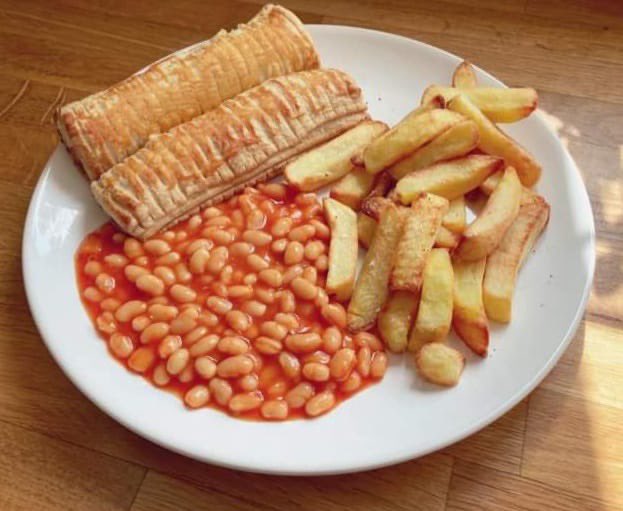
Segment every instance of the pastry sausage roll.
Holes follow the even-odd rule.
[[[145,238],[183,219],[201,207],[222,201],[245,187],[270,178],[281,172],[285,163],[305,151],[336,136],[367,118],[367,108],[360,89],[350,77],[341,71],[325,69],[301,72],[269,80],[226,101],[216,108],[163,134],[153,136],[144,147],[113,167],[90,185],[97,201],[125,232],[139,238]]]
[[[57,125],[62,139],[75,160],[92,180],[145,145],[150,135],[161,133],[206,112],[239,93],[255,86],[267,79],[299,71],[319,68],[319,59],[311,39],[298,18],[290,11],[279,6],[267,5],[249,22],[229,32],[221,31],[212,38],[166,57],[108,89],[62,107],[57,114]]]

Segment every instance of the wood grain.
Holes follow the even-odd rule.
[[[0,221],[0,509],[178,510],[191,509],[327,509],[518,510],[623,509],[623,445],[619,434],[623,416],[623,242],[623,96],[623,5],[605,0],[548,1],[444,0],[432,3],[421,0],[352,1],[346,0],[284,0],[308,23],[338,23],[376,28],[410,36],[467,57],[508,83],[537,86],[541,108],[576,160],[589,190],[598,236],[595,281],[584,322],[558,365],[534,393],[498,421],[472,437],[429,457],[380,470],[336,477],[292,478],[247,474],[198,463],[158,447],[133,434],[102,413],[69,382],[47,352],[30,317],[21,279],[21,248],[22,228],[31,194],[42,169],[58,140],[51,121],[53,108],[115,82],[168,52],[211,36],[222,27],[232,27],[254,14],[263,0],[167,1],[152,0],[89,2],[83,0],[0,0]]]

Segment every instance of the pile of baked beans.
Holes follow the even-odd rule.
[[[316,417],[332,409],[338,402],[385,375],[388,359],[378,338],[369,332],[350,336],[346,331],[346,314],[343,305],[330,299],[324,289],[331,231],[324,220],[320,203],[314,194],[298,194],[277,183],[251,188],[219,205],[208,208],[171,229],[143,242],[122,234],[110,222],[86,238],[77,252],[76,261],[80,293],[97,329],[107,341],[110,352],[134,372],[142,374],[154,384],[180,394],[189,408],[214,406],[241,417],[280,420],[302,416]]]

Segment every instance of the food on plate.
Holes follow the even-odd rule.
[[[477,217],[465,230],[458,246],[454,252],[454,256],[461,259],[474,261],[486,257],[498,246],[504,235],[518,214],[522,193],[522,187],[514,167],[507,167],[501,180],[488,199],[484,208]]]
[[[408,205],[421,193],[426,192],[442,196],[449,200],[457,199],[477,187],[491,174],[502,166],[503,160],[497,157],[486,155],[471,155],[446,162],[438,163],[424,169],[412,172],[399,180],[392,195],[396,197],[402,204]]]
[[[396,205],[389,201],[383,209],[371,243],[360,272],[347,310],[347,327],[352,332],[364,331],[374,325],[378,314],[385,303],[388,295],[388,285],[396,248],[402,232],[402,218]]]
[[[221,31],[212,38],[167,56],[108,89],[61,107],[57,116],[57,123],[62,139],[76,162],[81,166],[91,180],[96,179],[107,170],[148,143],[150,135],[163,133],[212,109],[224,101],[271,78],[299,71],[319,68],[319,59],[311,38],[298,18],[291,11],[279,6],[267,5],[249,22],[229,32]]]
[[[333,199],[329,198],[324,200],[324,212],[331,231],[331,238],[329,252],[328,274],[325,289],[330,294],[335,294],[338,300],[343,301],[348,300],[351,296],[355,280],[358,252],[358,236],[357,215],[352,209]]]
[[[408,115],[395,126],[372,142],[363,152],[363,162],[367,171],[374,174],[384,170],[412,153],[417,149],[430,141],[453,125],[465,119],[463,116],[454,112],[444,109],[435,108],[431,110],[420,111],[416,110]]]
[[[453,74],[452,79],[452,86],[460,89],[465,88],[477,87],[477,79],[472,65],[468,61],[464,61],[458,65]]]
[[[226,101],[211,111],[160,135],[155,136],[141,149],[103,174],[90,185],[96,200],[124,231],[143,240],[186,217],[200,207],[208,206],[232,196],[246,186],[269,179],[279,173],[282,165],[294,157],[356,125],[367,117],[367,109],[360,90],[349,76],[337,70],[313,70],[271,79]],[[284,130],[283,123],[292,126]]]
[[[434,245],[437,234],[443,218],[448,209],[448,200],[435,195],[424,193],[415,198],[410,209],[405,214],[403,229],[396,251],[395,260],[390,279],[390,288],[395,291],[400,290],[418,293],[421,287],[424,269],[429,254]]]
[[[487,177],[479,187],[479,190],[487,196],[491,194],[498,184],[504,173],[504,170],[500,170]]]
[[[440,248],[431,249],[425,265],[420,300],[416,320],[410,333],[408,349],[412,351],[418,351],[425,343],[442,341],[447,337],[451,325],[453,305],[453,282],[454,278],[452,264],[448,250]]]
[[[373,238],[376,228],[377,224],[376,220],[362,212],[357,212],[357,222],[358,238],[359,242],[364,248],[368,248]]]
[[[443,226],[452,232],[460,234],[465,230],[466,224],[466,214],[465,199],[463,195],[450,201],[448,211],[444,217],[442,223]]]
[[[389,350],[395,353],[399,353],[405,351],[408,343],[408,336],[417,308],[418,302],[418,298],[416,294],[406,291],[396,291],[391,294],[384,309],[380,313],[378,319],[378,328],[382,338]]]
[[[511,319],[513,297],[517,275],[519,270],[533,246],[547,224],[549,218],[550,208],[546,201],[536,194],[523,202],[515,220],[505,234],[495,251],[488,256],[483,284],[483,297],[486,314],[490,320],[506,323]]]
[[[437,235],[435,241],[435,247],[440,248],[446,248],[451,250],[457,247],[461,239],[461,235],[452,231],[447,228],[442,224],[437,231]]]
[[[376,176],[369,173],[360,167],[354,167],[351,171],[340,179],[331,189],[330,196],[355,210],[359,209],[363,200],[372,190]]]
[[[484,309],[482,288],[486,262],[486,258],[474,261],[467,261],[453,260],[454,282],[454,297],[452,325],[456,333],[465,343],[471,349],[480,356],[486,356],[489,342],[488,320]]]
[[[397,180],[403,177],[409,173],[429,166],[444,160],[449,160],[465,155],[477,147],[479,139],[479,134],[477,126],[473,121],[466,120],[459,122],[440,134],[425,145],[418,149],[412,154],[403,159],[388,169],[388,172]]]
[[[463,93],[491,122],[504,123],[510,123],[518,121],[528,116],[536,109],[538,101],[537,92],[531,88],[476,87],[464,87],[458,88],[433,85],[426,89],[422,98],[422,103],[426,104],[430,99],[442,96],[447,104],[458,95]]]
[[[178,393],[189,408],[215,407],[238,417],[271,420],[321,415],[350,395],[382,377],[387,365],[380,340],[369,332],[364,342],[347,334],[345,308],[325,294],[326,265],[319,262],[327,250],[329,228],[324,221],[321,205],[314,195],[295,193],[275,183],[246,190],[225,202],[207,208],[174,227],[143,242],[124,235],[111,222],[88,236],[80,246],[75,262],[82,301],[114,357],[158,387]]]
[[[458,351],[442,343],[431,343],[423,346],[415,355],[415,363],[418,370],[423,378],[432,383],[445,386],[453,386],[458,383],[465,365],[465,357]]]
[[[523,185],[527,187],[533,186],[539,179],[541,172],[541,167],[536,161],[526,150],[496,127],[465,94],[458,94],[448,104],[449,109],[462,114],[476,123],[480,132],[479,148],[485,153],[503,158],[506,164],[515,168]]]
[[[370,142],[388,129],[387,124],[377,121],[367,120],[354,127],[333,139],[301,155],[286,165],[284,170],[284,174],[289,184],[302,191],[314,191],[335,181],[346,175],[352,168],[351,158],[363,150]]]

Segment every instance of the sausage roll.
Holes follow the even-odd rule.
[[[245,187],[270,178],[281,172],[285,163],[305,151],[336,136],[367,118],[367,108],[361,91],[352,78],[339,70],[322,70],[300,72],[269,80],[226,101],[211,111],[162,134],[153,136],[142,149],[113,167],[90,185],[97,201],[125,232],[139,238],[145,238],[181,220],[201,207],[222,201]]]
[[[298,18],[291,11],[279,6],[267,5],[249,22],[229,32],[221,31],[210,39],[165,57],[121,82],[103,91],[64,106],[57,112],[57,125],[62,139],[75,160],[84,170],[91,180],[97,179],[103,172],[144,146],[151,135],[165,132],[212,109],[224,101],[271,78],[299,71],[319,68],[319,59],[311,39]]]

